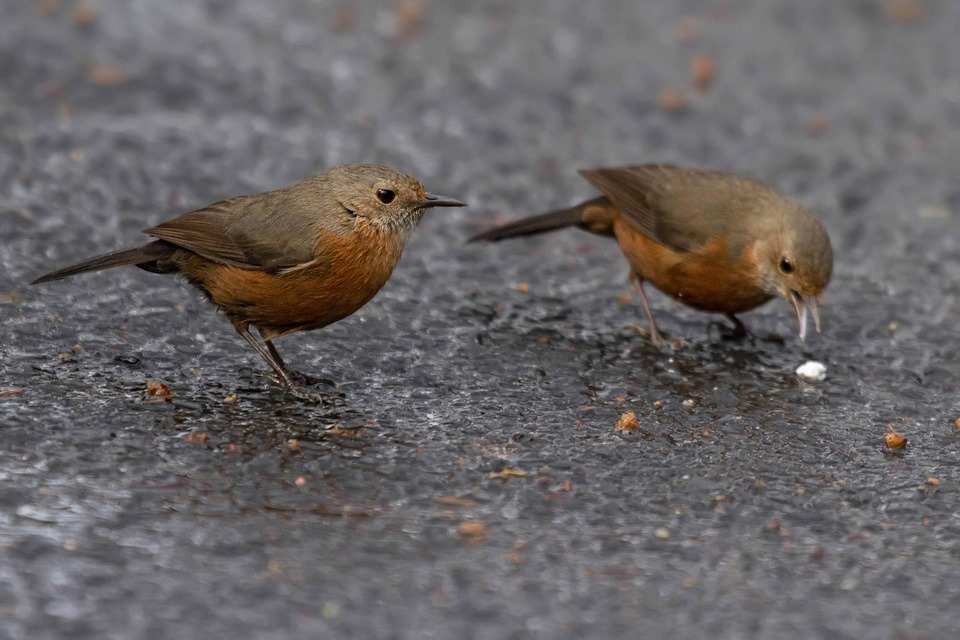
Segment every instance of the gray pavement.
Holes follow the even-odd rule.
[[[960,371],[960,2],[925,2],[918,20],[874,0],[442,2],[375,3],[87,0],[87,14],[70,2],[1,0],[0,44],[0,638],[947,638],[960,636],[960,471],[957,466]],[[468,200],[470,209],[434,212],[420,225],[391,283],[360,313],[330,328],[281,340],[280,349],[297,368],[341,381],[343,406],[321,408],[286,398],[264,377],[260,360],[198,293],[179,280],[125,269],[29,289],[23,283],[57,265],[140,241],[139,230],[222,197],[287,185],[327,166],[352,161],[383,162],[419,176],[429,188]],[[612,243],[574,231],[491,246],[464,246],[464,238],[489,224],[592,195],[576,168],[648,161],[723,168],[761,179],[816,210],[832,233],[837,259],[820,335],[798,343],[790,307],[778,300],[743,318],[756,330],[787,335],[786,346],[724,343],[706,329],[711,318],[654,297],[663,329],[692,343],[674,354],[658,352],[635,331],[643,316],[629,294],[625,263]],[[716,58],[716,79],[707,93],[691,87],[687,64],[699,53]],[[828,364],[827,381],[801,384],[792,371],[809,357]],[[162,380],[175,393],[172,403],[144,402],[145,383]],[[686,110],[664,110],[657,96],[671,86],[686,93]],[[624,411],[636,412],[642,431],[620,436],[613,426]],[[887,423],[910,439],[905,451],[884,451]]]

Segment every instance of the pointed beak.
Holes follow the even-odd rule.
[[[417,204],[417,208],[450,207],[461,207],[466,206],[465,203],[453,198],[435,194],[427,194],[424,199]]]
[[[808,324],[807,319],[808,310],[814,321],[814,326],[817,333],[821,332],[821,326],[818,303],[815,295],[804,296],[800,293],[794,290],[790,290],[788,294],[787,299],[794,308],[797,315],[799,327],[799,336],[802,342],[805,338]]]

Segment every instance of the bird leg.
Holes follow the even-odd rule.
[[[286,369],[285,363],[282,357],[270,339],[264,339],[264,343],[273,359],[281,366],[279,367]]]
[[[309,385],[323,384],[335,388],[337,386],[335,382],[327,378],[319,378],[293,370],[287,369],[283,359],[271,340],[265,338],[264,341],[270,354],[273,358],[292,380],[302,384]]]
[[[238,326],[237,331],[250,345],[254,347],[264,360],[268,363],[278,376],[283,386],[288,387],[293,386],[293,380],[284,368],[282,360],[276,351],[268,341],[266,342],[270,350],[264,348],[249,331],[247,327],[239,328]]]
[[[651,342],[658,347],[663,346],[666,342],[659,330],[655,320],[643,286],[643,280],[634,274],[632,281],[638,294],[649,323],[649,337]]]
[[[269,340],[265,340],[266,348],[252,335],[246,327],[237,327],[237,331],[247,342],[251,344],[276,373],[284,389],[296,397],[307,400],[326,403],[330,400],[329,396],[306,388],[294,381],[294,376],[284,368],[282,359]]]
[[[721,322],[711,322],[711,326],[715,325],[719,328],[721,338],[725,340],[732,340],[739,341],[748,338],[752,341],[759,339],[764,342],[769,342],[782,345],[786,343],[783,338],[776,334],[771,334],[762,337],[757,335],[753,332],[737,317],[732,313],[725,316],[734,323],[733,328],[727,327]]]
[[[733,314],[726,314],[726,317],[733,322],[734,326],[732,330],[727,332],[723,337],[724,339],[739,340],[746,338],[754,338],[755,334],[738,318]]]

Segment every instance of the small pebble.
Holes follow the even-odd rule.
[[[813,382],[822,381],[826,378],[826,366],[822,363],[815,361],[807,361],[796,369],[796,374],[801,380]]]

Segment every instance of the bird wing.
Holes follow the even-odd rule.
[[[196,253],[212,261],[247,269],[274,273],[310,262],[315,258],[317,237],[315,217],[300,209],[279,191],[227,199],[178,217],[146,230],[147,234]]]
[[[729,173],[675,167],[667,165],[641,165],[580,171],[581,175],[612,202],[620,210],[631,225],[646,236],[675,251],[689,251],[704,245],[712,239],[730,233],[738,225],[748,205],[743,194],[744,183],[749,182],[755,187],[747,192],[755,192],[757,184]]]

